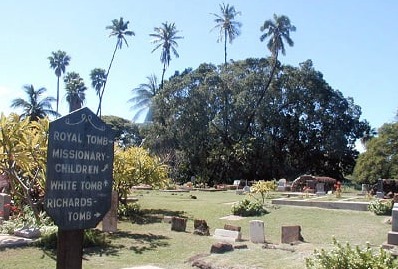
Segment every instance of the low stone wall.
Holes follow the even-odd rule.
[[[316,207],[330,209],[342,209],[347,210],[364,211],[368,211],[368,208],[369,202],[355,202],[349,201],[351,202],[345,201],[325,201],[303,200],[291,200],[284,198],[281,198],[277,199],[273,199],[271,204],[282,205],[301,206]]]

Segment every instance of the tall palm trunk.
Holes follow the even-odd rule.
[[[104,82],[102,90],[99,96],[99,104],[96,115],[100,115],[98,116],[101,117],[102,109],[102,100],[106,85],[108,78],[109,73],[116,53],[119,42],[117,42],[112,56],[111,61],[108,68],[106,75],[106,78]]]
[[[60,76],[57,76],[57,96],[56,103],[57,101],[56,106],[56,111],[58,114],[59,110],[59,84]]]
[[[163,69],[162,73],[161,82],[160,88],[162,91],[164,82],[164,77],[166,69],[166,63],[163,64]]]
[[[253,108],[253,110],[247,122],[246,126],[242,135],[240,138],[242,139],[245,134],[247,133],[250,126],[255,116],[257,110],[265,96],[265,94],[267,91],[273,79],[276,69],[278,53],[277,51],[272,59],[273,64],[269,78],[262,91],[260,96],[255,105]]]
[[[224,62],[226,65],[227,61],[227,31],[228,30],[224,29]]]

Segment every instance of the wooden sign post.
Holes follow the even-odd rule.
[[[58,227],[57,264],[57,269],[82,269],[82,246],[84,229],[95,228],[110,208],[113,179],[113,141],[114,137],[113,130],[109,127],[88,108],[83,108],[50,123],[47,158],[47,170],[46,191],[44,203],[45,210]]]

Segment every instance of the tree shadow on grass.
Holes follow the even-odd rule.
[[[123,248],[127,247],[133,251],[137,254],[141,254],[146,251],[154,250],[160,247],[165,247],[169,246],[169,242],[165,242],[170,238],[162,235],[158,235],[150,233],[146,234],[135,233],[123,232],[118,232],[111,235],[110,238],[113,240],[120,238],[129,239],[129,246],[122,245],[118,245],[119,248]]]
[[[164,209],[142,209],[138,213],[131,216],[130,217],[130,221],[133,223],[140,225],[155,223],[158,223],[163,221],[164,216],[168,216],[183,217],[187,218],[184,211],[175,211]]]

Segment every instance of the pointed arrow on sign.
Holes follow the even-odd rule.
[[[98,218],[102,215],[98,212],[93,215]]]

